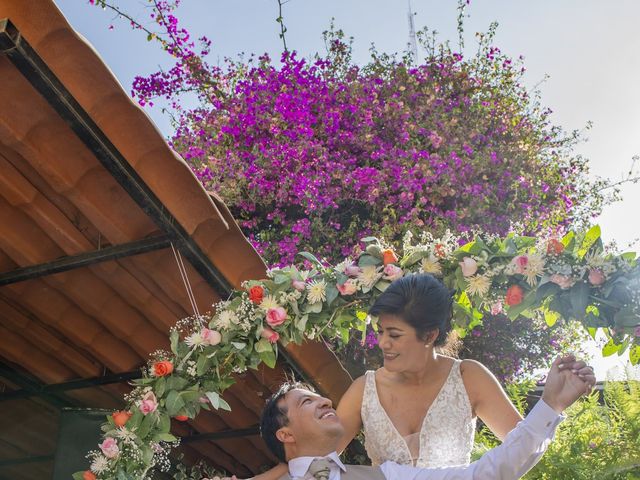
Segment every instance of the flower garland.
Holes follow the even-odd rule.
[[[168,452],[180,441],[170,433],[171,420],[184,421],[195,417],[201,409],[231,409],[220,394],[234,382],[232,375],[256,367],[262,362],[271,367],[275,366],[279,344],[297,343],[323,335],[347,341],[354,328],[366,334],[367,324],[376,322],[365,313],[378,296],[394,280],[408,274],[424,272],[440,277],[447,286],[455,290],[453,326],[462,335],[483,321],[483,313],[504,313],[509,317],[543,315],[549,327],[561,318],[579,320],[593,335],[601,327],[609,340],[603,350],[604,356],[628,351],[632,364],[640,362],[640,270],[635,253],[616,254],[604,252],[598,226],[585,233],[570,232],[562,238],[539,239],[511,234],[506,237],[478,238],[461,246],[461,239],[449,233],[437,239],[425,232],[417,239],[407,233],[401,252],[373,237],[364,238],[366,249],[354,260],[348,258],[336,266],[326,265],[307,252],[299,254],[306,259],[307,270],[292,266],[270,270],[267,279],[244,282],[243,288],[215,306],[215,313],[209,317],[192,317],[179,321],[170,333],[171,351],[154,351],[142,378],[132,382],[136,388],[126,397],[127,409],[111,414],[103,426],[104,441],[87,456],[91,461],[89,470],[73,474],[76,480],[151,478],[151,469],[169,470]]]

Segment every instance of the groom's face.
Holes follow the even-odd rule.
[[[279,430],[287,434],[279,439],[285,443],[284,438],[294,441],[298,446],[311,447],[317,445],[328,446],[335,443],[331,451],[335,449],[339,440],[345,431],[333,408],[330,400],[310,391],[303,389],[293,389],[287,393],[281,401],[281,406],[285,408],[289,424]]]

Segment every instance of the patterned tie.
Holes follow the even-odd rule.
[[[309,467],[308,472],[312,475],[314,479],[319,480],[328,480],[330,472],[330,464],[331,460],[324,458],[320,458],[313,460]]]

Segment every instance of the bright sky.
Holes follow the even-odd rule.
[[[567,130],[583,129],[590,120],[594,125],[587,135],[589,141],[579,146],[576,151],[590,159],[593,174],[618,180],[631,168],[632,156],[640,154],[640,55],[640,36],[637,32],[640,4],[637,0],[562,0],[472,0],[466,22],[466,44],[469,49],[474,45],[473,33],[486,30],[492,21],[500,22],[495,44],[514,58],[524,54],[527,71],[525,83],[532,87],[549,75],[548,80],[541,85],[543,105],[554,109],[553,121]],[[284,6],[287,46],[305,56],[324,51],[322,35],[333,17],[337,26],[355,38],[354,57],[359,64],[367,61],[370,43],[375,43],[379,50],[392,53],[403,50],[408,42],[408,0],[289,0]],[[206,35],[213,41],[212,60],[242,53],[268,53],[276,59],[282,50],[278,24],[274,21],[278,15],[277,0],[182,0],[178,16],[194,37]],[[171,63],[170,59],[154,45],[148,43],[140,32],[131,31],[126,22],[115,19],[112,13],[92,6],[85,0],[55,0],[74,28],[91,42],[128,92],[134,75],[147,74]],[[624,200],[606,208],[596,221],[602,226],[604,241],[616,240],[619,246],[625,247],[640,236],[640,230],[635,213],[640,202],[640,184],[623,187]],[[427,26],[440,32],[442,38],[457,42],[455,1],[411,0],[417,29]],[[111,0],[140,19],[148,18],[147,2],[140,0]],[[594,363],[598,377],[603,378],[607,370],[614,367],[620,371],[624,362],[617,358],[600,359],[595,355]],[[171,129],[168,120],[159,110],[153,108],[147,111],[163,133],[169,136]],[[636,368],[634,375],[640,377],[640,368]],[[640,164],[634,174],[640,175]]]

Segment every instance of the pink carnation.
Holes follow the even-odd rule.
[[[525,255],[521,255],[517,257],[515,257],[512,261],[512,263],[515,267],[516,272],[520,274],[524,274],[526,270],[529,261],[527,256]]]
[[[99,446],[99,447],[105,456],[110,459],[116,458],[120,453],[118,445],[116,440],[111,437],[107,437]]]
[[[268,324],[272,327],[278,326],[284,323],[287,317],[287,313],[283,307],[275,307],[277,308],[272,308],[267,311],[266,320]]]
[[[158,408],[158,403],[154,393],[153,392],[149,392],[143,396],[141,403],[139,407],[140,411],[145,415],[153,412]]]
[[[264,327],[263,331],[261,333],[261,337],[267,339],[271,344],[276,343],[279,339],[279,334],[273,330],[267,327]]]
[[[393,281],[402,277],[403,276],[403,272],[401,268],[391,263],[388,263],[384,268],[385,279],[388,280]]]
[[[344,271],[345,274],[350,277],[356,277],[360,274],[361,270],[361,268],[356,265],[352,264],[352,265],[347,266]]]
[[[499,300],[497,301],[491,305],[490,312],[494,316],[499,314],[503,312],[503,307],[502,302]]]

